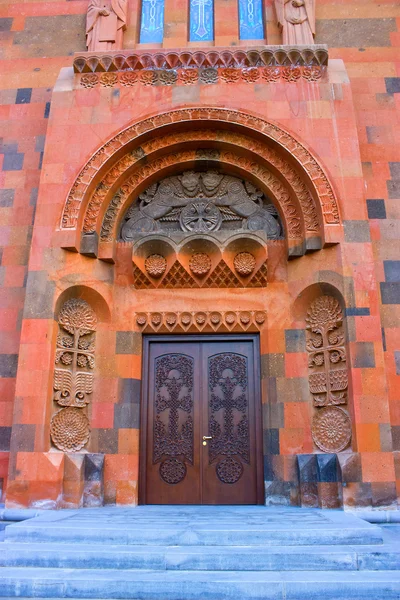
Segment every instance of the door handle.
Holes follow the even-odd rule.
[[[207,436],[203,435],[203,440],[211,440],[212,438],[212,436]]]

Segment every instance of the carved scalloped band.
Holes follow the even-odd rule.
[[[301,80],[312,82],[320,80],[325,72],[325,67],[318,65],[304,66],[292,65],[290,66],[250,67],[238,68],[234,67],[226,68],[219,68],[210,67],[199,69],[195,68],[185,69],[147,69],[139,72],[131,71],[124,71],[118,74],[114,72],[96,73],[86,73],[79,76],[79,85],[85,88],[122,86],[131,87],[136,85],[149,86],[161,85],[168,86],[178,84],[186,85],[228,83],[255,83],[259,82],[270,83],[277,83],[281,81],[294,82]]]
[[[105,54],[92,53],[85,55],[79,55],[74,58],[73,65],[75,73],[113,72],[118,71],[139,71],[147,69],[208,68],[236,68],[266,66],[326,66],[328,62],[328,47],[324,45],[314,45],[311,47],[297,46],[266,46],[261,49],[254,49],[242,50],[227,48],[205,52],[200,50],[186,51],[180,51],[173,50],[157,52],[139,51],[122,51]]]
[[[266,313],[263,311],[200,311],[196,312],[159,312],[137,313],[135,318],[138,328],[144,333],[152,333],[156,332],[163,333],[170,332],[181,333],[203,331],[201,332],[255,331],[259,331],[266,321]]]

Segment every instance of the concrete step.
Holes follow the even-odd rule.
[[[139,600],[203,600],[208,597],[214,600],[315,600],[322,598],[327,600],[400,600],[400,571],[375,572],[371,571],[339,573],[326,571],[288,571],[284,572],[246,571],[239,572],[122,570],[103,569],[99,570],[34,569],[26,568],[8,568],[0,573],[0,597],[50,598],[115,599],[119,598]]]
[[[31,544],[6,542],[0,546],[0,567],[23,567],[84,569],[99,569],[106,565],[109,569],[139,569],[168,570],[251,571],[342,570],[400,570],[400,548],[398,544],[390,544],[367,546],[304,546],[268,547],[262,546],[240,547],[214,546],[210,547],[198,546],[165,547],[159,546],[104,546],[38,543]]]

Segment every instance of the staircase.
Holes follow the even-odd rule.
[[[7,526],[4,542],[0,543],[0,598],[93,598],[148,600],[288,600],[385,600],[400,599],[400,543],[383,538],[382,529],[338,510],[329,510],[252,506],[223,507],[193,506],[147,506],[135,508],[109,508],[49,511],[33,519]]]

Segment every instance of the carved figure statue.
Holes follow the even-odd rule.
[[[127,0],[90,0],[87,12],[86,33],[88,51],[120,50],[123,46],[123,32],[126,28],[127,14]]]
[[[282,29],[283,41],[283,45],[307,45],[314,44],[315,26],[315,0],[275,0],[275,6],[277,15],[278,23]]]
[[[138,235],[160,231],[207,232],[229,229],[257,231],[264,230],[270,239],[278,239],[281,234],[281,228],[275,207],[264,198],[264,194],[250,183],[215,171],[201,172],[188,171],[179,176],[173,176],[151,186],[139,196],[139,203],[134,203],[127,212],[121,231],[122,240],[129,241]]]

